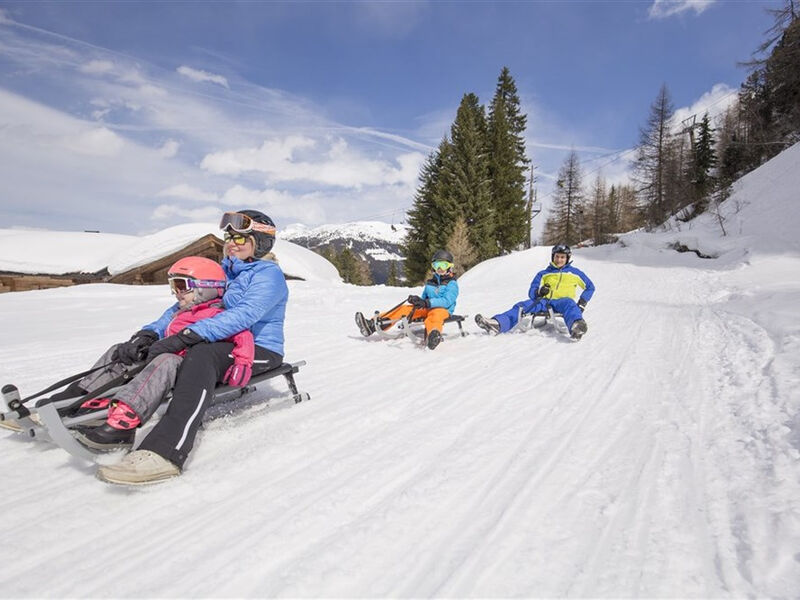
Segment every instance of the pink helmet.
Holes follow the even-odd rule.
[[[226,287],[226,277],[221,265],[210,259],[202,257],[191,256],[180,259],[168,269],[168,281],[173,292],[184,292],[190,289],[195,292],[192,304],[197,304],[208,301],[223,295]]]

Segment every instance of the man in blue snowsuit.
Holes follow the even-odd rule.
[[[594,285],[585,273],[571,265],[571,248],[564,244],[557,244],[551,250],[551,263],[543,270],[537,273],[532,282],[529,291],[529,299],[516,303],[512,308],[489,319],[477,314],[475,318],[476,324],[488,332],[497,334],[507,332],[517,324],[520,306],[523,314],[545,312],[550,307],[557,313],[561,313],[573,339],[579,339],[587,332],[587,325],[583,317],[583,310],[595,291]],[[578,287],[583,289],[577,302],[574,299]]]

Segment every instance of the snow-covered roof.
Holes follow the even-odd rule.
[[[215,223],[190,223],[172,227],[152,234],[141,236],[80,232],[64,232],[39,230],[0,229],[0,271],[7,271],[30,274],[49,274],[56,275],[80,272],[94,273],[105,268],[113,275],[135,268],[176,252],[208,234],[219,236],[219,229]],[[278,239],[273,250],[284,272],[289,275],[307,280],[340,281],[338,273],[333,265],[323,258],[309,250],[285,240]]]

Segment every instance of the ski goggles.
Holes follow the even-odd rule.
[[[226,231],[223,237],[225,242],[232,242],[237,245],[241,246],[246,244],[249,238],[245,235],[240,233]]]
[[[241,213],[231,212],[225,212],[222,217],[219,226],[221,230],[226,230],[240,233],[259,232],[275,236],[276,231],[275,227],[255,221],[248,216]]]
[[[172,293],[181,294],[191,291],[197,288],[226,288],[226,282],[218,280],[204,280],[181,276],[168,276],[168,282]]]
[[[447,271],[453,268],[453,263],[448,261],[434,261],[432,264],[433,269],[439,271],[437,270],[442,270]]]

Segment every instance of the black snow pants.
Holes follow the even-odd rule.
[[[178,466],[182,468],[193,446],[194,440],[205,412],[211,402],[217,383],[221,381],[226,371],[233,363],[231,355],[234,346],[231,342],[199,343],[188,350],[178,372],[171,402],[162,418],[142,442],[138,449],[153,451]],[[282,356],[276,353],[256,345],[253,367],[253,376],[278,367],[282,362]]]

